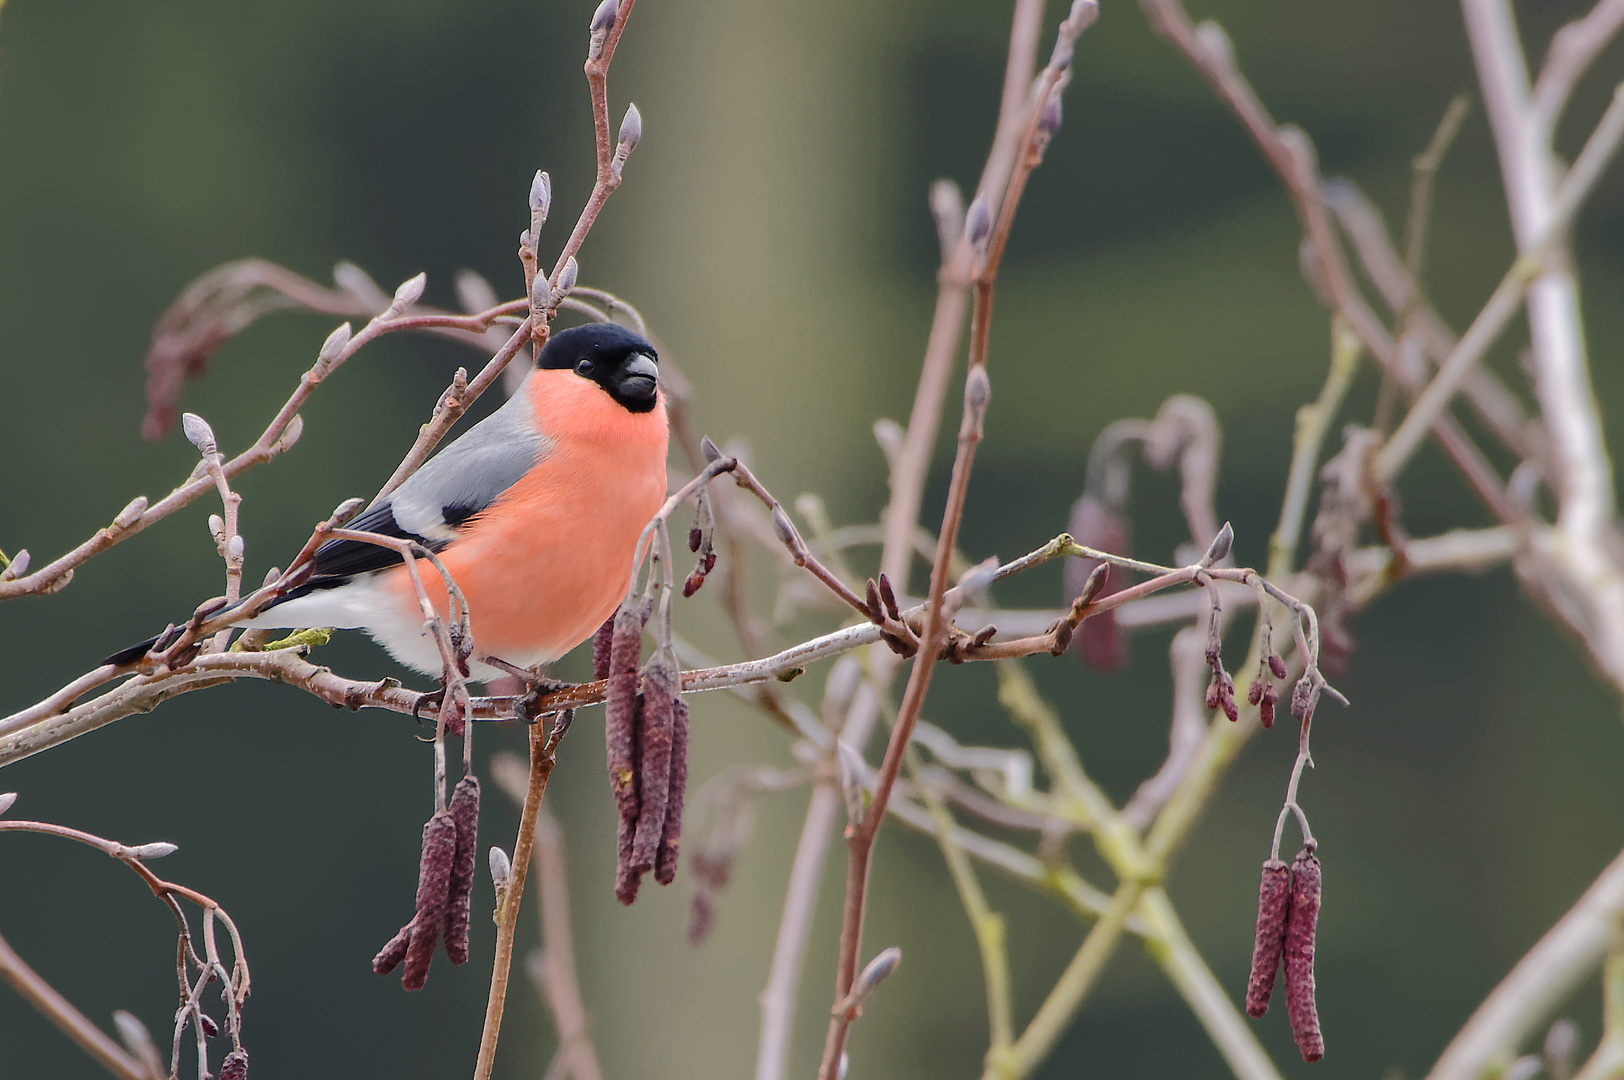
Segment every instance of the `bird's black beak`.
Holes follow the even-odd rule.
[[[633,353],[621,366],[617,376],[617,396],[628,402],[652,403],[657,393],[658,381],[658,368],[654,359],[645,353]]]

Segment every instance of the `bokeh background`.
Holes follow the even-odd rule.
[[[142,358],[156,317],[188,281],[222,261],[258,254],[321,280],[344,257],[392,285],[425,269],[429,300],[454,305],[453,272],[470,266],[518,296],[516,248],[531,172],[548,168],[558,194],[543,250],[555,250],[591,184],[591,129],[581,65],[592,2],[10,2],[0,22],[0,548],[51,557],[105,523],[133,494],[163,495],[196,460],[184,440],[140,441]],[[645,137],[581,258],[584,279],[635,301],[695,384],[702,429],[748,442],[755,471],[784,498],[819,491],[839,522],[871,520],[887,494],[872,422],[907,414],[934,295],[935,239],[923,196],[937,176],[973,186],[994,124],[1009,4],[647,0],[637,8],[609,79],[613,115],[637,101]],[[1126,0],[1111,0],[1081,43],[1063,130],[1032,183],[1009,246],[992,335],[993,404],[963,539],[970,554],[1016,556],[1062,529],[1093,436],[1113,417],[1146,415],[1175,390],[1208,397],[1227,430],[1218,510],[1236,523],[1238,559],[1261,563],[1283,483],[1295,407],[1316,393],[1327,362],[1328,320],[1297,272],[1298,229],[1285,197],[1230,117]],[[1406,584],[1356,620],[1349,711],[1324,710],[1302,799],[1321,838],[1327,884],[1318,967],[1329,1077],[1421,1075],[1476,1003],[1624,843],[1621,711],[1506,573]],[[427,1076],[467,1071],[477,1044],[492,936],[488,879],[476,891],[476,964],[437,968],[421,995],[370,974],[368,959],[409,912],[420,824],[429,810],[429,753],[409,719],[336,711],[284,687],[245,683],[190,695],[4,770],[0,789],[22,792],[16,812],[136,841],[179,842],[161,871],[220,899],[245,931],[255,980],[244,1031],[257,1076]],[[683,943],[691,882],[650,890],[629,911],[612,902],[612,816],[591,714],[567,741],[550,796],[567,832],[583,989],[609,1076],[744,1076],[754,1065],[757,1006],[806,792],[767,797],[708,944]],[[1443,0],[1191,2],[1193,16],[1221,18],[1265,102],[1316,139],[1326,173],[1354,177],[1399,227],[1410,168],[1452,95],[1476,87],[1456,5]],[[0,932],[93,1019],[130,1008],[165,1041],[174,998],[172,922],[126,871],[62,841],[11,835],[0,852]],[[853,1076],[975,1077],[986,1041],[982,984],[973,943],[934,844],[890,827],[881,845],[866,948],[898,943],[908,959],[855,1029]],[[286,557],[337,501],[378,487],[456,366],[479,358],[444,342],[395,336],[371,346],[313,399],[298,449],[240,480],[251,578]],[[0,609],[0,713],[19,708],[219,590],[205,500],[89,564],[64,592]],[[1256,879],[1295,747],[1279,730],[1251,744],[1173,868],[1170,892],[1212,968],[1238,998],[1249,957]],[[1225,1067],[1180,999],[1129,941],[1040,1076],[1218,1076]],[[1132,669],[1109,679],[1067,661],[1031,663],[1095,775],[1120,800],[1161,760],[1168,704],[1165,632],[1136,640]],[[1442,313],[1463,327],[1510,261],[1511,249],[1488,129],[1476,108],[1440,177],[1428,285]],[[332,326],[326,318],[286,313],[229,342],[184,399],[235,449],[256,435]],[[1624,186],[1614,171],[1577,228],[1594,376],[1616,446],[1624,413]],[[991,900],[1009,916],[1023,1023],[1083,933],[1054,903],[988,875]],[[737,762],[791,763],[783,734],[719,693],[695,700],[694,782]],[[0,992],[0,1075],[103,1075],[19,999]],[[793,1070],[813,1070],[830,997],[842,859],[828,873],[802,988]],[[926,714],[967,742],[1020,743],[993,703],[990,671],[945,670]],[[1406,521],[1416,535],[1486,520],[1445,464],[1428,451],[1403,480]],[[556,1042],[544,1007],[521,977],[511,998],[498,1076],[539,1076]],[[1182,537],[1170,480],[1141,474],[1133,505],[1141,553],[1163,559]],[[1624,68],[1616,45],[1578,94],[1561,142],[1573,154]],[[401,674],[378,649],[350,634],[318,654],[355,676]],[[733,641],[706,594],[680,611],[683,633],[727,656]],[[1008,606],[1057,603],[1059,571],[1048,567],[1003,589]],[[1531,51],[1583,3],[1523,3]],[[1287,1076],[1303,1074],[1282,1014],[1256,1026]],[[490,787],[484,841],[510,844],[515,813]],[[1595,980],[1564,1008],[1591,1043],[1599,1029]],[[519,730],[480,731],[479,756],[524,745]],[[1363,371],[1346,416],[1368,418],[1376,380]],[[942,443],[925,514],[939,513],[950,448]],[[1515,380],[1519,327],[1492,360]]]

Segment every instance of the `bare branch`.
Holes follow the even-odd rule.
[[[4,938],[0,936],[0,976],[22,997],[107,1070],[122,1080],[159,1080],[154,1075],[86,1017],[24,961]]]
[[[1427,1074],[1427,1080],[1473,1080],[1491,1069],[1505,1067],[1544,1015],[1547,1004],[1564,998],[1593,970],[1607,948],[1624,908],[1624,853],[1614,859],[1572,908],[1529,950],[1473,1014]]]
[[[1536,127],[1548,133],[1553,132],[1576,84],[1624,25],[1624,0],[1599,0],[1587,15],[1560,28],[1553,37],[1529,100],[1530,116]]]
[[[529,729],[530,765],[528,782],[511,863],[511,875],[502,894],[501,905],[497,913],[498,934],[485,1019],[474,1076],[476,1080],[488,1080],[492,1069],[504,1011],[518,912],[524,891],[541,804],[556,758],[557,745],[569,727],[572,713],[567,710],[559,713],[551,730],[546,732],[539,720],[540,712],[531,713]]]

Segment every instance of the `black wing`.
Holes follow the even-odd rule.
[[[313,559],[312,587],[324,587],[315,582],[325,578],[341,578],[399,565],[402,561],[398,552],[390,548],[351,539],[335,539],[320,545]],[[396,521],[390,501],[386,501],[367,510],[344,526],[347,530],[372,533],[391,538],[413,541],[433,552],[438,552],[448,545],[449,540],[425,538],[404,528]]]

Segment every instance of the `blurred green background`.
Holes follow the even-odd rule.
[[[154,320],[187,282],[222,261],[257,254],[321,280],[340,257],[358,262],[387,287],[425,269],[430,301],[454,305],[453,272],[472,266],[512,297],[522,288],[514,251],[532,171],[550,170],[557,198],[542,250],[555,252],[591,184],[591,129],[581,65],[592,2],[10,2],[0,26],[0,547],[53,557],[105,523],[135,493],[162,496],[196,460],[184,440],[140,441],[142,359]],[[697,388],[700,428],[749,442],[754,469],[783,499],[818,490],[839,522],[870,520],[887,494],[872,421],[907,415],[934,296],[935,242],[924,191],[940,175],[973,187],[996,116],[1009,4],[647,0],[636,9],[609,80],[613,117],[636,100],[645,137],[581,258],[583,279],[637,302]],[[1327,360],[1328,320],[1297,273],[1298,228],[1285,197],[1233,121],[1127,0],[1110,0],[1080,45],[1064,126],[1016,219],[991,331],[994,398],[962,543],[973,556],[1021,554],[1062,529],[1094,434],[1113,417],[1148,415],[1175,390],[1212,400],[1227,430],[1218,510],[1236,523],[1238,559],[1261,563],[1284,479],[1294,409],[1317,391]],[[1620,709],[1504,573],[1407,584],[1356,620],[1349,711],[1324,710],[1302,799],[1321,840],[1327,886],[1318,965],[1329,1077],[1420,1076],[1477,1002],[1624,843]],[[17,813],[137,841],[179,842],[160,870],[217,898],[243,927],[255,978],[244,1035],[258,1076],[444,1076],[468,1071],[478,1039],[492,941],[488,878],[476,890],[475,964],[436,967],[424,994],[370,974],[369,958],[409,913],[420,824],[429,811],[429,753],[409,719],[335,711],[285,687],[246,683],[190,695],[4,770],[0,789],[21,792]],[[767,797],[710,941],[684,944],[689,877],[624,909],[612,901],[612,820],[594,714],[565,743],[551,795],[569,844],[583,990],[609,1076],[741,1076],[754,1067],[757,1006],[806,792]],[[1191,15],[1220,18],[1264,101],[1315,138],[1326,173],[1352,176],[1400,227],[1410,167],[1454,93],[1476,88],[1456,5],[1443,1],[1197,3]],[[165,1042],[174,1002],[172,922],[129,873],[63,841],[10,835],[0,851],[0,933],[97,1022],[130,1008]],[[890,827],[882,842],[865,950],[899,944],[908,959],[855,1029],[853,1076],[975,1077],[986,1041],[982,983],[973,943],[934,844]],[[381,484],[467,350],[396,335],[370,347],[315,396],[298,449],[240,480],[251,578],[286,558],[335,503]],[[0,714],[18,709],[219,590],[205,500],[89,564],[64,592],[0,609]],[[1197,945],[1237,999],[1249,956],[1257,874],[1295,749],[1288,731],[1252,743],[1176,864],[1169,887]],[[1226,1069],[1182,1001],[1129,941],[1041,1076],[1218,1076]],[[1129,672],[1107,679],[1067,661],[1031,663],[1101,783],[1124,799],[1166,750],[1166,631],[1138,639]],[[1442,313],[1464,327],[1512,254],[1489,133],[1476,107],[1439,181],[1429,286]],[[182,403],[209,418],[228,450],[250,442],[308,364],[332,320],[280,314],[226,345]],[[1615,445],[1624,432],[1624,185],[1614,170],[1577,228],[1595,378]],[[1023,1024],[1083,933],[1056,905],[988,875],[993,904],[1008,914]],[[792,762],[783,734],[722,694],[695,699],[694,784],[734,762]],[[0,994],[0,1075],[72,1078],[103,1074],[10,992]],[[801,995],[792,1074],[813,1070],[830,998],[842,863],[827,874]],[[990,671],[945,670],[926,713],[966,742],[1020,743],[993,703]],[[1418,535],[1486,520],[1443,461],[1428,451],[1403,481],[1407,526]],[[498,1076],[540,1076],[556,1042],[543,1005],[521,977],[511,998]],[[1138,552],[1165,559],[1182,531],[1171,482],[1151,474],[1136,484]],[[1617,45],[1581,89],[1562,135],[1571,156],[1624,69]],[[361,678],[401,673],[360,635],[341,635],[319,660]],[[708,593],[679,612],[683,633],[727,657],[734,647]],[[1057,603],[1058,569],[1014,581],[998,597],[1010,606]],[[1531,52],[1584,3],[1524,3]],[[1279,1009],[1256,1027],[1286,1075],[1304,1075]],[[485,843],[510,844],[515,812],[488,786]],[[1567,1007],[1590,1045],[1599,1028],[1595,980]],[[481,729],[479,756],[524,745],[517,729]],[[925,516],[939,515],[950,448],[942,443]],[[1376,380],[1363,371],[1346,417],[1368,418]],[[1515,383],[1519,327],[1493,357]]]

